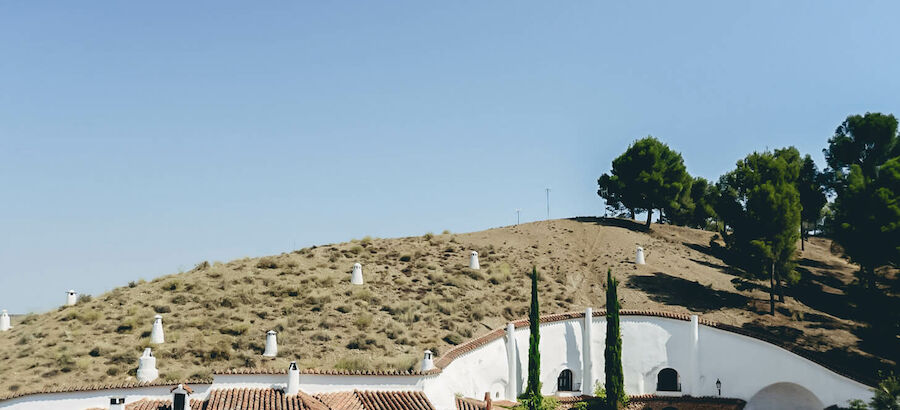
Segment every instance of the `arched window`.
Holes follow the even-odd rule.
[[[557,391],[572,391],[573,383],[573,374],[571,370],[565,368],[560,374],[558,378],[557,385]]]
[[[657,381],[657,391],[672,391],[674,392],[681,391],[681,387],[678,372],[671,368],[666,368],[661,370],[658,374]]]

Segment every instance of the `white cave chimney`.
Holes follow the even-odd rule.
[[[156,367],[156,359],[153,355],[151,350],[148,346],[144,351],[139,360],[139,366],[137,372],[137,378],[139,382],[149,382],[155,380],[160,375]]]
[[[125,410],[125,398],[120,396],[116,396],[118,397],[111,397],[110,399],[109,410]]]
[[[158,314],[154,317],[154,321],[151,332],[150,339],[151,344],[164,344],[164,333],[162,323],[162,316]]]
[[[295,395],[299,393],[300,377],[300,372],[295,361],[292,361],[289,366],[288,373],[288,379],[287,386],[285,391],[285,395]]]
[[[8,311],[4,309],[0,314],[0,331],[6,331],[10,330],[11,327],[10,322],[10,318],[7,312]]]
[[[644,265],[645,263],[644,250],[641,246],[637,246],[636,251],[636,256],[635,263],[638,265]]]
[[[67,293],[66,306],[71,306],[76,304],[77,302],[77,293],[73,290],[68,290]]]
[[[421,362],[420,371],[425,372],[434,369],[433,352],[430,350],[425,350],[423,358]]]
[[[269,357],[273,357],[277,356],[277,339],[276,334],[277,334],[274,330],[270,330],[266,333],[266,337],[265,350],[263,356]]]
[[[365,282],[363,280],[362,269],[362,265],[359,263],[355,263],[352,269],[351,280],[351,284],[357,285],[361,285]]]
[[[480,268],[477,251],[472,251],[470,254],[469,268],[472,269],[478,270]]]

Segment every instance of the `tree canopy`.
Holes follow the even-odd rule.
[[[682,156],[652,136],[648,136],[631,144],[626,151],[612,162],[612,168],[610,174],[603,174],[598,180],[598,194],[605,199],[609,208],[616,210],[623,208],[630,210],[633,216],[636,212],[646,211],[648,215],[646,225],[650,226],[653,210],[657,209],[667,211],[679,208],[677,199],[682,190],[689,187],[691,180],[684,165]]]

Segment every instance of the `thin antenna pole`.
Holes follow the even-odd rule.
[[[516,225],[519,225],[520,223],[520,209],[516,209],[517,220]]]
[[[550,188],[545,188],[546,192],[547,213],[547,220],[551,219],[550,218],[550,200],[549,198]]]

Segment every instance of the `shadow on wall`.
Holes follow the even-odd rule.
[[[597,225],[606,226],[617,227],[626,229],[637,232],[643,232],[645,233],[649,231],[645,224],[629,219],[595,217],[576,217],[568,219],[570,220],[583,223],[592,223]]]
[[[657,272],[652,275],[631,276],[625,285],[629,288],[641,290],[649,295],[650,299],[662,303],[683,306],[693,311],[705,312],[725,308],[745,308],[750,298],[739,294],[731,292],[711,289],[696,282],[668,275],[661,272]]]

